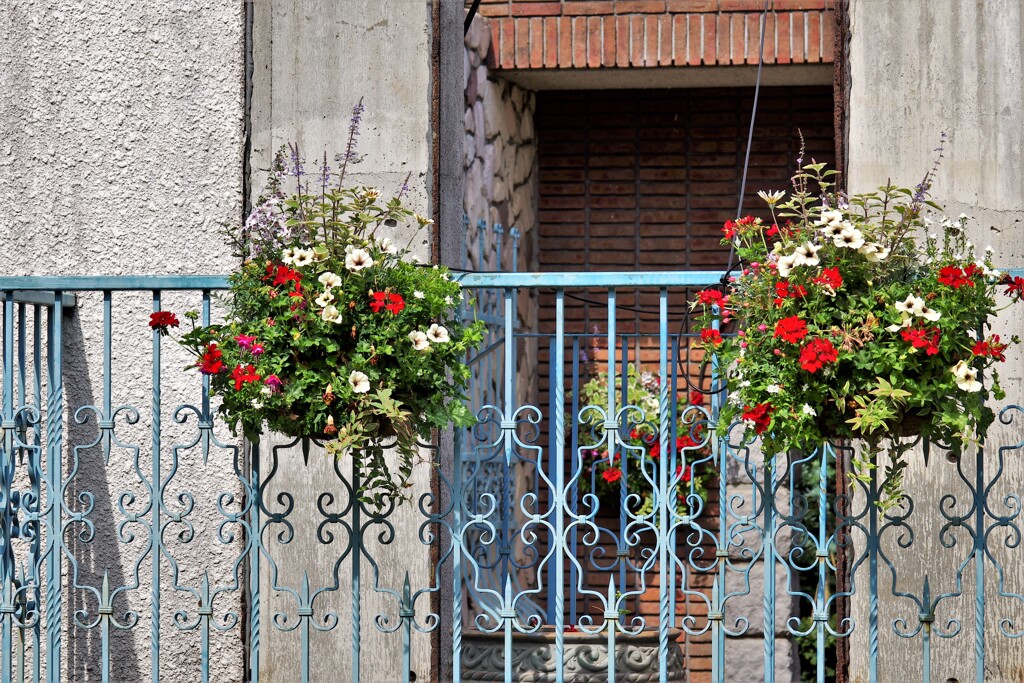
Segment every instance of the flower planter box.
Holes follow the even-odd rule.
[[[608,641],[607,630],[595,635],[576,631],[564,633],[563,680],[567,683],[608,683]],[[532,634],[513,633],[512,658],[513,682],[546,683],[556,681],[556,633],[554,627],[547,626]],[[642,683],[659,681],[659,632],[651,629],[636,635],[616,633],[615,660],[615,681]],[[466,630],[462,639],[462,681],[505,681],[505,634],[501,631],[494,633]],[[677,629],[669,629],[667,682],[681,682],[686,680],[683,656],[678,641],[681,632]]]

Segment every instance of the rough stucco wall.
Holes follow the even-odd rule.
[[[287,142],[298,142],[308,161],[345,150],[351,108],[362,97],[366,110],[358,140],[364,162],[350,168],[347,183],[377,186],[385,195],[397,192],[409,175],[407,204],[427,216],[431,210],[431,3],[427,0],[366,0],[282,2],[264,0],[254,3],[254,73],[252,119],[253,190],[259,191],[273,152]],[[296,493],[296,510],[287,518],[295,524],[295,536],[288,544],[278,542],[279,524],[266,531],[267,555],[262,570],[262,680],[295,681],[300,661],[299,631],[285,632],[272,624],[273,613],[284,612],[292,626],[298,617],[294,598],[275,589],[269,562],[278,564],[277,586],[299,590],[308,571],[311,590],[339,586],[323,593],[313,602],[314,621],[322,626],[331,611],[339,618],[336,628],[311,634],[311,680],[348,679],[352,674],[351,622],[356,593],[361,601],[361,680],[377,681],[400,676],[402,665],[401,631],[384,635],[374,623],[378,615],[386,616],[388,629],[399,625],[397,599],[407,572],[413,592],[431,585],[430,551],[418,534],[423,518],[416,505],[404,505],[388,519],[397,533],[390,539],[386,524],[370,522],[363,531],[366,548],[357,584],[351,555],[335,567],[351,537],[338,523],[325,528],[336,535],[332,544],[317,541],[317,524],[324,519],[319,494],[330,491],[337,497],[323,509],[337,513],[350,499],[333,472],[331,460],[315,449],[305,465],[299,448],[282,449],[279,468],[267,493],[272,499],[280,490]],[[428,680],[434,634],[413,633],[411,667],[419,680]],[[430,490],[431,467],[425,463],[415,470],[411,492],[416,499]],[[417,235],[411,248],[424,261],[431,259],[430,235],[425,230]],[[416,622],[422,626],[431,607],[430,593],[415,598]],[[397,243],[405,244],[411,236],[408,226],[399,226]],[[264,449],[286,442],[272,436],[264,441]]]
[[[217,230],[219,222],[237,221],[241,213],[243,129],[242,51],[244,27],[241,3],[200,0],[176,3],[92,1],[75,5],[34,0],[7,0],[0,9],[0,200],[6,208],[0,221],[0,266],[6,275],[225,273],[233,261]],[[149,566],[144,524],[128,524],[136,540],[117,543],[115,526],[126,518],[116,505],[120,491],[135,492],[134,511],[140,512],[146,499],[128,449],[114,449],[107,465],[96,448],[79,453],[80,469],[65,498],[72,509],[83,510],[76,494],[87,489],[95,494],[96,540],[87,544],[76,537],[83,525],[69,528],[67,545],[80,564],[79,582],[98,587],[101,573],[108,572],[112,588],[133,583],[132,564],[141,557],[140,585],[114,604],[118,619],[129,609],[139,610],[138,626],[113,635],[113,680],[143,680],[150,672]],[[177,493],[187,489],[195,498],[196,540],[179,544],[174,525],[167,535],[168,551],[181,565],[180,585],[198,588],[202,569],[209,567],[211,582],[226,579],[236,546],[215,541],[215,497],[219,491],[236,492],[225,451],[214,452],[205,467],[194,450],[186,450],[165,499],[170,509],[178,507]],[[118,419],[115,433],[124,442],[140,445],[139,464],[145,472],[150,466],[151,392],[148,317],[152,304],[150,295],[114,295],[114,405],[133,404],[143,416],[134,427]],[[73,458],[69,445],[88,443],[96,433],[96,422],[74,426],[70,413],[79,406],[101,403],[101,307],[97,295],[81,296],[78,310],[65,317],[66,464]],[[172,621],[174,610],[188,608],[194,618],[195,601],[172,588],[164,558],[161,681],[193,680],[199,677],[199,632],[181,632]],[[195,420],[177,426],[170,417],[175,405],[198,400],[198,380],[181,372],[187,357],[171,343],[163,346],[164,463],[170,460],[169,444],[179,444],[195,434]],[[69,626],[74,609],[86,609],[95,618],[95,604],[76,593],[64,605],[64,665],[68,680],[98,680],[99,633]],[[238,681],[243,677],[238,627],[211,637],[215,680]],[[227,594],[217,605],[215,616],[241,608],[237,594]],[[164,308],[195,307],[199,299],[168,294]]]
[[[895,3],[884,0],[851,0],[849,183],[851,191],[865,191],[891,178],[898,184],[913,186],[931,165],[942,130],[951,136],[932,191],[951,218],[965,212],[971,219],[969,236],[979,249],[993,245],[998,266],[1024,266],[1024,245],[1020,238],[1024,215],[1024,48],[1019,37],[1024,31],[1024,9],[1016,0],[911,2]],[[909,521],[917,534],[911,550],[895,549],[895,531],[884,544],[898,566],[898,588],[920,595],[926,572],[933,595],[955,589],[956,566],[969,554],[972,541],[967,532],[954,530],[957,545],[945,549],[938,543],[940,494],[950,493],[958,497],[952,512],[965,514],[971,499],[956,470],[940,452],[925,469],[921,460],[913,461],[907,489],[918,505]],[[945,602],[937,614],[936,627],[946,628],[948,619],[959,618],[964,631],[951,640],[933,639],[932,680],[974,680],[974,563],[964,569],[963,589],[968,598]],[[1003,618],[1013,619],[1012,631],[1024,626],[1024,607],[1020,602],[997,597],[998,577],[990,562],[986,568],[986,681],[1020,680],[1024,672],[1024,652],[1018,642],[1001,636],[998,625]],[[881,571],[881,639],[879,680],[920,678],[922,638],[898,639],[893,634],[893,618],[905,617],[911,629],[918,627],[917,608],[904,599],[891,598],[889,570]],[[858,597],[853,604],[858,629],[851,648],[853,681],[867,681],[866,566],[857,573]],[[1008,452],[1004,476],[988,496],[992,514],[1009,515],[1014,511],[1004,505],[1003,497],[1024,487],[1024,474],[1015,451]],[[1006,591],[1024,591],[1024,566],[1019,561],[1019,551],[1005,547],[1006,533],[994,532],[987,542],[1006,572]],[[1018,348],[1000,372],[1008,403],[1022,403],[1024,369]],[[1013,445],[1021,439],[1019,415],[1011,426],[995,425],[988,436],[992,446]],[[1024,315],[1013,309],[997,322],[995,332],[1005,336],[1024,333]],[[992,447],[985,467],[989,477],[998,468],[998,455]],[[964,474],[973,481],[974,464],[964,462]]]

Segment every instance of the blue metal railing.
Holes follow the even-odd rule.
[[[145,326],[150,310],[200,308],[202,323],[216,319],[216,293],[227,286],[223,277],[0,278],[3,340],[0,472],[0,681],[116,680],[323,680],[347,666],[351,680],[599,680],[684,680],[688,669],[722,682],[751,667],[749,642],[761,644],[756,663],[767,680],[796,680],[794,669],[778,672],[801,641],[812,654],[805,677],[825,682],[833,638],[851,641],[866,680],[887,680],[913,663],[925,680],[983,679],[993,632],[1016,639],[1024,597],[1005,568],[1017,550],[1021,499],[1005,482],[1005,470],[1024,442],[1012,442],[960,459],[931,458],[930,471],[942,466],[949,488],[930,500],[909,501],[884,515],[877,506],[882,474],[837,496],[835,476],[852,452],[831,446],[764,464],[755,445],[702,429],[703,440],[679,448],[673,429],[657,432],[660,464],[638,465],[654,497],[647,511],[625,496],[598,500],[580,488],[585,476],[594,492],[596,471],[588,452],[600,447],[625,468],[638,466],[628,432],[657,414],[659,425],[709,426],[723,395],[711,391],[706,407],[688,407],[680,398],[695,380],[683,305],[691,289],[719,283],[720,272],[661,273],[468,273],[461,278],[468,291],[492,291],[489,371],[473,375],[492,388],[471,394],[482,424],[456,436],[455,462],[440,456],[435,485],[420,491],[416,505],[376,515],[353,499],[351,475],[341,463],[306,490],[286,489],[288,470],[307,468],[308,442],[265,444],[247,449],[223,432],[203,378],[181,372],[179,350]],[[656,406],[631,406],[614,380],[599,405],[581,405],[582,349],[595,349],[603,372],[614,379],[636,364],[660,377]],[[533,292],[551,299],[550,329],[523,329],[514,298]],[[651,292],[650,330],[626,326],[623,298],[635,289]],[[517,366],[528,343],[547,353],[537,387],[516,387]],[[605,308],[597,329],[569,313],[576,296],[596,297]],[[935,659],[943,639],[974,652],[973,658]],[[433,547],[405,565],[386,545]],[[708,471],[705,494],[682,471]],[[131,632],[146,632],[149,654],[139,651]],[[393,663],[388,672],[361,664],[368,658]],[[922,567],[926,553],[945,557],[945,564]],[[1020,408],[1010,406],[999,415],[1010,426]]]

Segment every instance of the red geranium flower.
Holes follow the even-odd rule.
[[[802,368],[807,371],[813,373],[820,369],[825,365],[834,362],[838,359],[838,353],[830,340],[818,337],[813,339],[806,344],[801,351],[799,360]]]
[[[374,313],[378,313],[382,311],[387,304],[387,292],[371,292],[371,300],[369,306]]]
[[[698,293],[698,301],[703,305],[722,305],[725,300],[725,296],[721,291],[715,290],[705,290]]]
[[[958,289],[962,286],[975,286],[974,282],[961,268],[951,265],[940,268],[938,279],[938,283]]]
[[[179,321],[176,315],[170,312],[164,311],[151,313],[149,325],[152,329],[157,330],[162,335],[168,335],[170,327],[179,327]]]
[[[400,294],[394,293],[388,294],[388,302],[384,308],[394,315],[399,314],[405,307],[405,303],[403,298]]]
[[[1016,298],[1019,298],[1024,295],[1024,278],[1020,277],[1011,277],[1007,275],[1000,283],[1007,286],[1006,295]]]
[[[972,348],[972,353],[977,356],[989,356],[996,360],[1001,362],[1005,361],[1004,351],[1008,348],[1008,344],[1000,343],[1000,339],[999,335],[993,335],[986,340],[980,340],[976,342]]]
[[[759,435],[768,428],[771,421],[772,406],[767,403],[762,403],[755,406],[744,406],[742,417],[743,421],[750,421],[754,424],[755,433]]]
[[[732,239],[736,234],[736,225],[732,220],[727,220],[724,225],[722,229],[724,236],[728,239]]]
[[[905,329],[901,332],[902,338],[912,344],[913,348],[925,348],[927,356],[934,355],[939,352],[938,343],[941,333],[938,327],[916,327]]]
[[[701,342],[704,344],[710,344],[714,346],[721,344],[724,340],[718,330],[710,328],[701,329]]]
[[[690,403],[693,405],[698,406],[703,405],[704,401],[704,397],[701,391],[697,390],[692,390],[689,395]]]
[[[831,268],[824,268],[821,275],[812,281],[822,286],[831,288],[833,291],[837,291],[842,286],[843,280],[838,268],[833,267]]]
[[[601,475],[605,482],[610,484],[619,481],[622,477],[622,473],[620,469],[614,468],[610,468],[604,470]]]
[[[216,343],[210,343],[207,347],[201,359],[197,364],[201,373],[209,375],[214,375],[223,372],[225,368],[222,358],[222,353],[218,348]]]
[[[807,336],[808,332],[806,324],[803,319],[796,316],[790,316],[779,321],[775,328],[774,337],[781,338],[785,341],[791,343],[797,343]]]
[[[687,465],[684,469],[682,465],[677,466],[676,475],[678,476],[682,474],[681,481],[685,483],[689,483],[692,477],[692,473],[691,466]]]
[[[244,383],[259,381],[261,377],[255,370],[254,366],[250,365],[243,366],[239,363],[232,372],[232,377],[235,381],[235,391],[239,391]]]
[[[773,237],[779,233],[779,229],[777,224],[773,224],[770,228],[765,231],[765,235],[768,237]]]
[[[795,299],[802,298],[807,294],[806,288],[802,285],[794,284],[792,285],[785,281],[775,282],[776,298],[774,302],[777,307],[781,307],[787,297]]]

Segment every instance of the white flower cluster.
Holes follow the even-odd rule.
[[[444,327],[435,323],[430,326],[426,332],[419,330],[415,330],[409,333],[409,338],[413,345],[413,349],[419,351],[425,351],[429,350],[431,343],[435,344],[446,343],[450,341],[450,335],[448,330]]]
[[[282,262],[286,265],[291,265],[297,267],[304,267],[313,263],[315,254],[313,250],[296,247],[290,247],[283,250],[282,255]]]
[[[326,271],[319,276],[318,280],[325,288],[315,301],[316,305],[322,308],[321,313],[321,317],[324,321],[339,324],[343,321],[340,311],[333,304],[335,299],[332,291],[334,287],[340,287],[342,283],[341,277],[330,271]]]
[[[875,242],[868,242],[862,231],[846,219],[842,211],[831,209],[823,211],[816,224],[819,228],[819,233],[827,240],[831,240],[837,248],[846,248],[855,249],[860,253],[870,262],[880,262],[888,258],[890,252],[889,248]]]
[[[957,386],[962,390],[970,392],[979,392],[982,388],[982,383],[977,379],[978,369],[968,364],[963,360],[960,360],[951,370],[956,380]]]
[[[941,313],[934,309],[929,308],[924,299],[910,294],[905,300],[894,304],[894,308],[901,313],[901,323],[890,325],[886,329],[891,332],[896,332],[911,325],[915,317],[922,318],[931,322],[937,322],[941,317]]]

